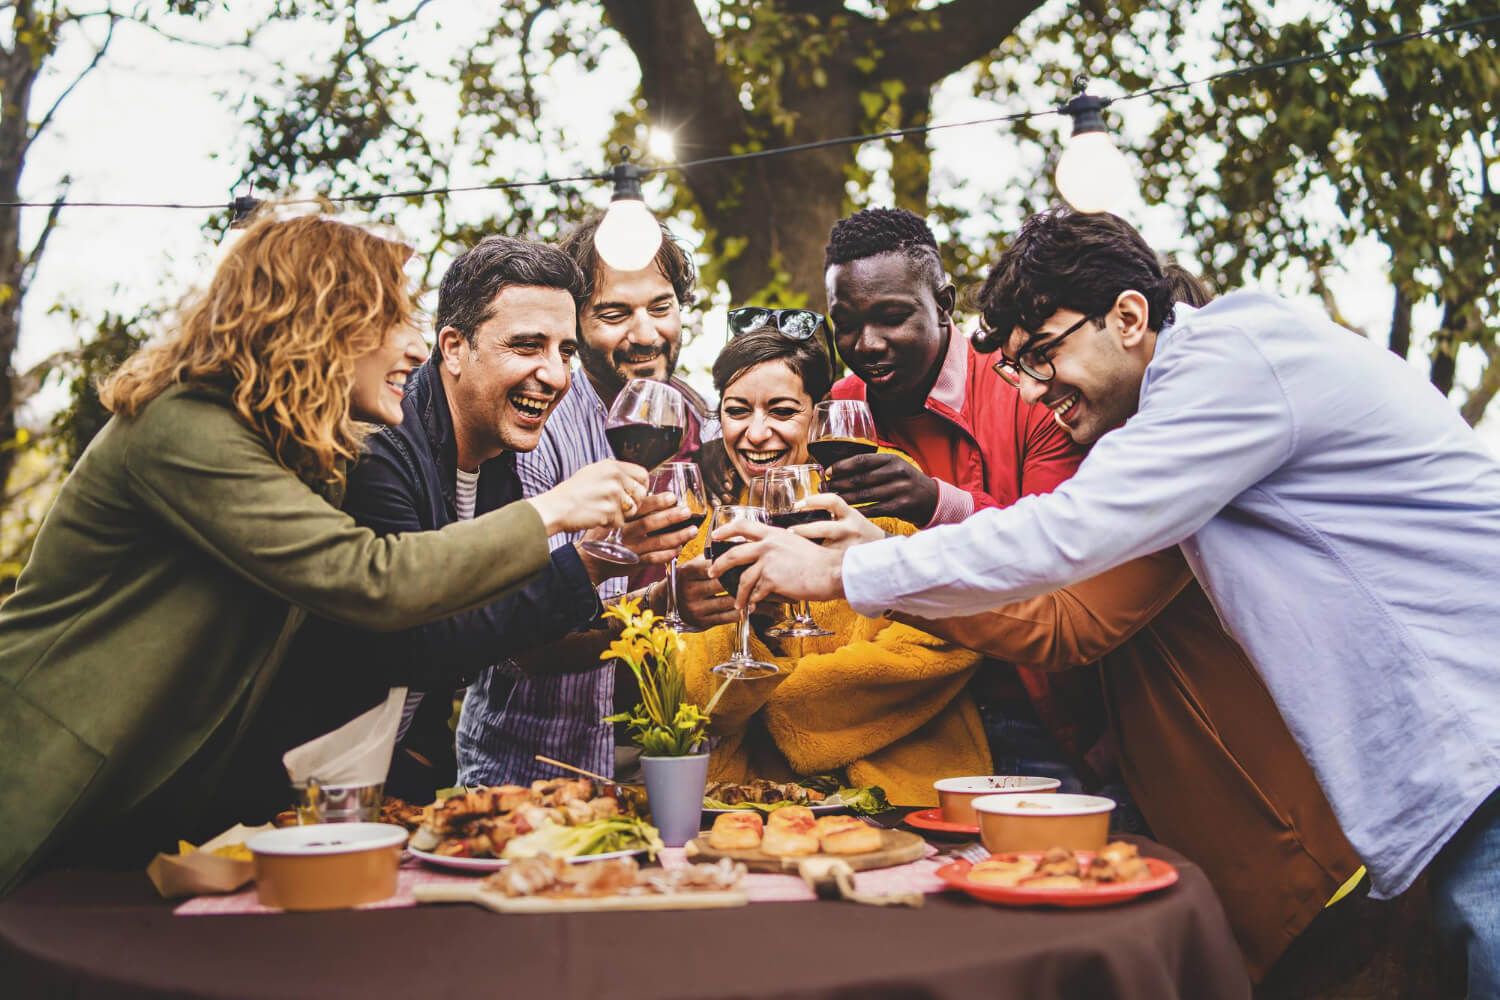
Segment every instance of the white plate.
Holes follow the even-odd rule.
[[[767,818],[771,814],[760,810],[756,810],[753,806],[745,806],[727,809],[704,808],[702,813],[706,816],[717,816],[723,814],[753,811],[761,811],[763,818]],[[845,805],[837,803],[819,803],[805,807],[815,814],[821,814],[834,813],[846,809]]]
[[[440,855],[408,847],[410,853],[423,862],[438,867],[462,871],[479,872],[494,872],[511,864],[509,859],[458,857]],[[573,864],[599,860],[612,859],[641,855],[646,853],[646,847],[591,855],[583,855],[564,859]]]

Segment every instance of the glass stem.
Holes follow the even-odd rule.
[[[677,585],[676,558],[668,563],[667,580],[668,591],[667,596],[667,617],[669,621],[675,621],[679,619],[677,600]]]
[[[739,625],[738,650],[737,659],[746,660],[750,659],[749,646],[749,620],[747,611],[741,611]]]

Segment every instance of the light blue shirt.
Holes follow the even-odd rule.
[[[962,524],[851,548],[842,562],[845,591],[854,609],[867,616],[892,609],[929,617],[976,613],[1083,579],[1138,556],[1179,543],[1226,627],[1252,658],[1371,876],[1377,898],[1402,892],[1500,782],[1500,466],[1442,396],[1402,359],[1321,317],[1310,316],[1269,295],[1236,292],[1195,311],[1179,304],[1177,322],[1161,332],[1143,381],[1138,413],[1095,445],[1074,478],[1049,495],[1026,497],[1007,509],[982,511]]]

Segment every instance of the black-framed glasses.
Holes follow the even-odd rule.
[[[1093,317],[1085,316],[1042,345],[1024,350],[1016,360],[1007,359],[1002,352],[1000,358],[993,365],[994,371],[1014,387],[1019,387],[1021,372],[1038,382],[1050,382],[1055,376],[1055,369],[1050,356],[1062,341],[1088,323]]]

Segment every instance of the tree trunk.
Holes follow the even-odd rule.
[[[1409,296],[1398,286],[1395,290],[1393,310],[1389,342],[1390,350],[1403,358],[1409,357],[1411,338],[1413,304]]]
[[[1461,415],[1472,426],[1477,426],[1483,419],[1488,407],[1500,390],[1500,343],[1492,336],[1481,345],[1486,357],[1486,363],[1478,385],[1468,396],[1461,408]]]
[[[21,36],[40,30],[33,22],[31,0],[17,0],[13,9],[12,32],[13,48],[0,51],[0,202],[20,201],[20,186],[30,134],[30,112],[33,86],[42,63]],[[20,208],[0,208],[0,490],[4,487],[15,461],[17,389],[13,360],[18,341],[25,290],[23,279],[24,256],[21,249]]]

